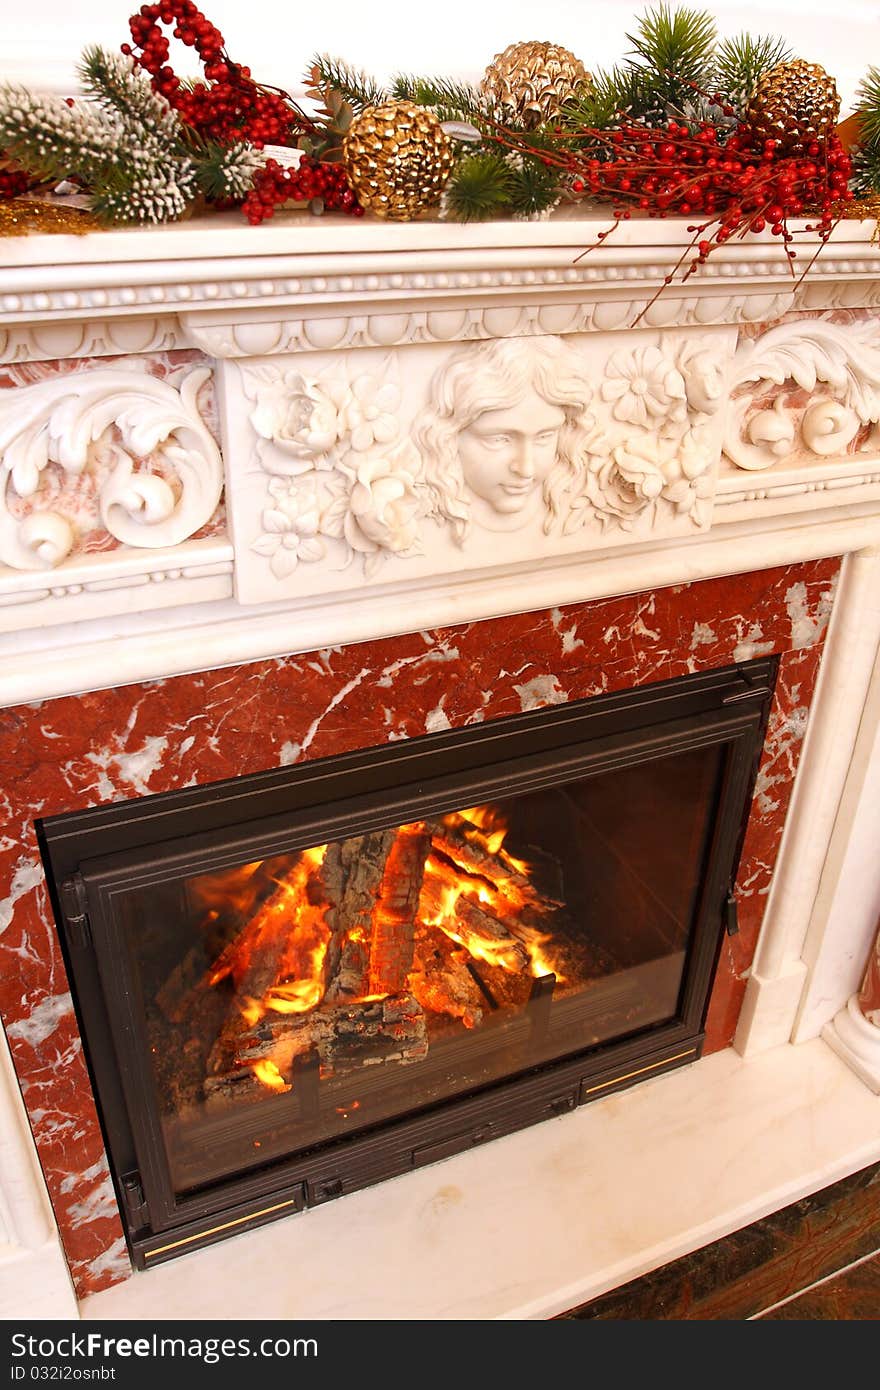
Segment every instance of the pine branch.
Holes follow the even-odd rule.
[[[498,151],[481,151],[459,158],[444,191],[444,206],[448,215],[461,222],[480,221],[503,215],[509,210],[513,184],[513,172],[506,158]]]
[[[61,97],[37,96],[24,89],[6,85],[0,89],[0,146],[7,155],[36,177],[46,181],[59,181],[73,174],[88,184],[96,182],[126,157],[125,134],[120,120],[75,106],[70,108]]]
[[[381,104],[388,100],[389,94],[366,73],[328,55],[316,55],[313,59],[308,78],[312,86],[318,89],[330,89],[336,92],[358,112],[369,106]]]
[[[98,220],[106,224],[126,224],[163,223],[178,220],[185,215],[198,193],[196,167],[190,160],[170,158],[145,166],[136,162],[122,164],[93,191],[91,210]]]
[[[859,117],[860,142],[864,145],[880,144],[880,68],[873,66],[868,69],[857,90],[856,112]]]
[[[510,211],[514,216],[522,218],[532,217],[553,207],[561,197],[561,175],[558,169],[546,166],[539,159],[524,157],[521,163],[513,162],[510,201]]]
[[[435,108],[440,119],[457,119],[477,123],[485,113],[480,95],[476,88],[466,83],[460,83],[444,78],[426,78],[405,74],[400,74],[393,79],[391,94],[392,98],[409,100],[420,106]]]
[[[148,78],[135,67],[131,58],[93,46],[84,49],[78,68],[78,74],[83,87],[91,93],[104,110],[119,117],[128,127],[140,127],[145,136],[170,150],[179,146],[182,139],[182,128],[178,116],[165,99],[153,90]]]
[[[653,86],[658,101],[681,109],[693,96],[694,88],[704,89],[710,79],[717,34],[714,18],[707,12],[681,6],[673,11],[665,2],[638,19],[637,34],[627,34],[627,39],[634,46],[627,65],[640,70]]]
[[[851,185],[854,193],[859,196],[874,193],[880,193],[880,142],[863,145],[854,152]]]
[[[720,44],[715,55],[712,85],[735,106],[744,107],[760,77],[772,67],[791,58],[791,51],[780,37],[769,35],[752,36],[746,32],[733,37],[725,39]]]
[[[631,64],[594,72],[592,86],[564,104],[561,114],[561,125],[575,135],[578,127],[604,129],[614,126],[623,114],[635,119],[646,119],[656,123],[665,118],[665,103],[659,99],[653,82],[647,70]]]
[[[649,11],[638,20],[638,34],[626,36],[643,64],[658,73],[671,72],[681,81],[698,81],[706,75],[711,63],[717,38],[717,33],[714,19],[708,12],[682,7],[671,10],[668,4],[662,2],[655,10]]]
[[[199,189],[210,202],[242,199],[252,187],[255,173],[265,164],[265,155],[249,144],[239,143],[229,147],[212,143],[207,145],[196,166],[196,177]]]

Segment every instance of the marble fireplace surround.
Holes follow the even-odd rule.
[[[765,241],[725,249],[698,275],[643,309],[687,240],[677,223],[632,225],[583,258],[600,222],[559,217],[540,224],[388,227],[296,218],[252,232],[228,222],[79,238],[32,238],[9,244],[0,277],[0,441],[5,466],[0,512],[0,721],[8,833],[3,845],[0,1002],[14,1061],[0,1104],[8,1123],[0,1153],[0,1310],[46,1316],[220,1316],[225,1282],[288,1247],[310,1262],[309,1288],[293,1275],[241,1316],[548,1316],[880,1157],[880,1102],[819,1035],[857,987],[880,906],[880,875],[870,833],[879,801],[880,496],[880,255],[863,224],[842,223],[801,286]],[[783,671],[738,887],[747,926],[720,970],[709,1021],[714,1056],[532,1130],[108,1287],[126,1272],[90,1100],[67,1114],[46,1096],[50,1078],[86,1078],[29,836],[34,815],[398,737],[769,652],[783,652]],[[339,1268],[330,1255],[343,1238],[375,1255],[415,1241],[431,1306],[401,1277],[375,1306],[365,1256]],[[18,1075],[53,1199],[49,1207],[14,1082]],[[58,1216],[78,1287],[74,1298],[57,1240]],[[518,1239],[504,1225],[505,1203],[516,1203]]]

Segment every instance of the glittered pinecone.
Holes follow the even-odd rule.
[[[362,206],[378,216],[396,220],[411,220],[438,202],[455,161],[453,143],[432,111],[404,100],[366,107],[353,121],[343,141],[343,159],[348,180]]]
[[[747,106],[745,122],[760,138],[777,140],[786,153],[796,153],[811,143],[827,137],[833,132],[840,109],[840,98],[834,81],[821,66],[801,60],[778,63],[760,77]]]
[[[529,129],[556,118],[563,104],[580,93],[591,84],[591,76],[579,59],[564,47],[544,41],[527,41],[509,45],[502,53],[497,54],[486,70],[480,84],[481,95],[503,123],[522,125]]]

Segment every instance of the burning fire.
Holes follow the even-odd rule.
[[[238,932],[215,959],[204,981],[213,987],[227,980],[233,987],[228,1033],[234,1050],[242,1033],[251,1034],[265,1018],[267,1029],[246,1040],[234,1065],[247,1067],[262,1086],[277,1093],[293,1090],[291,1059],[329,1036],[338,1006],[352,1008],[399,996],[461,1019],[467,1028],[479,1022],[481,1012],[456,994],[453,1005],[443,975],[427,977],[418,955],[418,933],[436,927],[473,961],[526,977],[562,976],[546,949],[551,937],[541,929],[543,915],[557,905],[532,886],[530,865],[504,849],[509,825],[497,807],[483,805],[448,814],[439,822],[417,822],[400,826],[384,849],[382,876],[366,893],[359,886],[340,923],[351,867],[340,869],[339,846],[334,846],[334,863],[326,867],[327,844],[284,857],[251,863],[236,870],[195,881],[206,910],[205,926],[236,916]],[[282,1016],[292,1017],[288,1030]]]
[[[462,928],[460,904],[464,898],[486,907],[493,918],[513,924],[524,909],[536,901],[529,882],[530,866],[507,852],[503,847],[509,827],[498,809],[490,804],[450,813],[443,821],[486,855],[478,864],[463,864],[456,855],[454,843],[443,843],[444,856],[430,855],[425,867],[425,886],[420,907],[424,923],[438,927],[477,960],[514,972],[520,971],[521,947],[530,957],[530,973],[535,979],[554,972],[560,981],[564,978],[542,948],[550,939],[549,935],[518,924],[514,929],[515,941],[489,939]],[[511,874],[498,873],[498,867],[511,869]]]

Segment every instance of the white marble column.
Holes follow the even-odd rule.
[[[65,1319],[79,1316],[65,1258],[63,1256],[4,1035],[0,1027],[0,1319]]]
[[[822,1036],[828,1044],[874,1092],[880,1095],[880,922],[869,954],[861,986],[823,1031]]]

